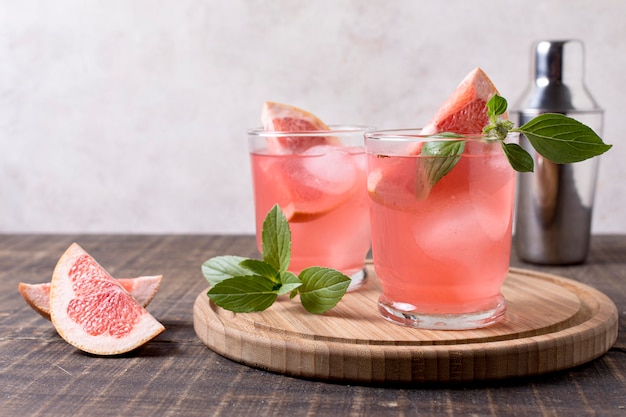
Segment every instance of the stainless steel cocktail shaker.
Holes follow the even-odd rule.
[[[518,174],[515,232],[515,246],[520,259],[531,263],[560,265],[585,262],[589,247],[592,214],[599,157],[573,164],[554,164],[536,153],[525,137],[521,135],[519,144],[533,155],[535,166],[533,173]],[[584,85],[584,48],[582,42],[574,40],[558,41],[539,41],[534,46],[534,73],[531,87],[514,106],[514,111],[518,113],[520,126],[541,113],[561,113],[578,120],[592,128],[598,135],[602,135],[603,113]]]

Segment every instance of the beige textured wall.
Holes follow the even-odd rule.
[[[253,205],[245,131],[260,124],[261,103],[267,99],[291,103],[311,110],[330,123],[370,124],[380,127],[408,127],[423,124],[467,72],[481,65],[511,102],[521,95],[529,80],[530,46],[535,40],[577,38],[586,43],[586,83],[605,110],[605,140],[616,145],[602,160],[592,230],[597,233],[626,232],[625,152],[626,144],[622,112],[626,63],[626,2],[619,0],[593,1],[577,0],[512,1],[470,0],[422,1],[390,0],[347,1],[243,0],[62,0],[56,1],[0,0],[0,232],[253,233]]]

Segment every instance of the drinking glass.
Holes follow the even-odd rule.
[[[421,136],[420,129],[367,132],[365,144],[368,161],[368,186],[374,266],[383,290],[378,302],[379,311],[386,320],[403,325],[417,328],[458,330],[484,327],[500,321],[505,315],[505,301],[500,290],[509,270],[515,182],[515,173],[506,158],[498,141],[482,136],[445,137]],[[516,141],[517,134],[511,133],[505,141]]]
[[[261,251],[263,222],[269,210],[276,204],[280,206],[289,223],[292,239],[291,261],[289,270],[297,274],[303,269],[313,266],[321,266],[337,269],[352,279],[348,291],[355,290],[365,282],[365,257],[371,246],[370,228],[366,186],[366,158],[363,145],[364,133],[370,129],[363,126],[330,126],[330,131],[284,132],[269,132],[259,128],[248,131],[249,146],[254,190],[257,246]]]

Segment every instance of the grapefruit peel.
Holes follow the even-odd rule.
[[[432,187],[449,172],[453,169],[463,153],[470,153],[471,147],[456,146],[455,142],[466,143],[466,135],[483,135],[488,140],[497,140],[512,168],[519,172],[533,172],[535,163],[529,152],[516,143],[505,141],[510,133],[517,133],[525,135],[531,147],[540,155],[554,163],[567,164],[579,162],[602,154],[610,149],[613,145],[607,145],[591,128],[576,120],[561,114],[550,113],[540,114],[517,129],[508,119],[506,99],[500,96],[494,84],[480,68],[476,68],[466,76],[422,130],[421,135],[432,136],[433,140],[422,146],[415,146],[409,155],[422,155],[434,158],[424,158],[418,171],[423,170],[426,174],[415,174],[415,181],[419,182],[425,178],[428,182],[416,187],[415,198],[419,200],[427,197]],[[368,180],[368,189],[371,195],[377,194],[388,175],[384,172],[377,174],[379,181]],[[453,139],[436,140],[440,136],[448,136]],[[371,184],[375,185],[373,190]]]
[[[482,69],[476,68],[464,77],[461,82],[435,113],[431,119],[421,131],[419,136],[433,136],[433,141],[418,143],[408,151],[408,155],[423,155],[425,158],[417,158],[418,164],[412,172],[409,186],[399,186],[397,178],[409,173],[392,172],[399,167],[390,165],[383,171],[372,171],[368,177],[368,192],[375,201],[394,208],[410,206],[412,202],[425,200],[437,182],[454,168],[464,151],[464,141],[453,139],[462,135],[481,134],[490,121],[487,105],[490,99],[498,94],[496,87]],[[506,118],[506,112],[500,116]]]
[[[532,172],[534,168],[534,161],[530,153],[516,143],[505,142],[509,133],[519,133],[525,135],[531,147],[540,155],[554,163],[567,164],[579,162],[602,154],[610,149],[613,145],[607,145],[591,128],[576,120],[562,114],[548,113],[540,114],[517,129],[508,119],[506,99],[500,96],[494,85],[480,68],[475,68],[462,82],[438,111],[421,133],[429,135],[434,133],[449,132],[460,135],[481,134],[490,139],[498,140],[511,167],[518,172]]]
[[[310,112],[294,106],[270,101],[266,101],[263,105],[261,115],[263,127],[266,132],[311,132],[311,136],[293,136],[283,135],[267,138],[268,151],[272,154],[306,154],[315,147],[326,146],[342,146],[339,138],[332,136],[319,136],[319,131],[330,131],[329,127],[318,117]],[[343,202],[334,197],[329,198],[323,190],[301,184],[293,187],[289,172],[271,165],[265,168],[274,172],[277,190],[280,190],[279,204],[289,222],[307,222],[324,216]]]
[[[481,134],[484,128],[490,121],[487,110],[487,103],[494,95],[499,93],[494,84],[481,68],[476,68],[468,74],[465,77],[452,93],[440,107],[432,118],[422,130],[421,135],[431,135],[444,132],[448,132],[463,135]],[[505,119],[509,117],[504,113],[500,116]]]
[[[341,145],[340,141],[337,137],[315,134],[312,132],[327,131],[331,130],[321,119],[312,113],[297,107],[291,105],[269,101],[266,101],[263,105],[261,115],[261,119],[263,127],[266,132],[311,132],[311,136],[298,136],[280,135],[268,138],[268,150],[274,154],[290,153],[299,154],[316,145]]]
[[[50,302],[51,320],[58,334],[70,344],[83,351],[98,355],[114,355],[128,352],[141,346],[165,330],[163,326],[134,299],[127,291],[86,252],[78,244],[73,243],[60,258],[54,270],[50,290]]]
[[[155,296],[160,286],[162,279],[162,275],[156,276],[143,276],[135,278],[122,278],[116,279],[120,284],[140,304],[144,307],[148,306]],[[47,320],[51,320],[50,313],[50,289],[51,283],[47,282],[36,284],[31,284],[20,282],[18,285],[18,290],[28,305],[35,311]]]

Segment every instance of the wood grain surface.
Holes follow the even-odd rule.
[[[381,287],[372,266],[367,266],[367,283],[357,291],[348,293],[334,309],[323,315],[308,314],[299,304],[285,298],[263,312],[238,314],[219,308],[209,301],[205,290],[198,295],[194,307],[194,328],[201,340],[215,352],[241,363],[292,376],[350,383],[395,383],[472,381],[537,375],[579,365],[603,355],[616,341],[618,316],[614,303],[605,295],[586,285],[557,276],[519,269],[511,269],[502,290],[508,305],[505,320],[488,328],[460,331],[425,330],[409,328],[390,323],[380,317],[376,307]]]
[[[513,265],[566,277],[595,288],[615,302],[620,317],[618,340],[608,352],[597,359],[576,367],[543,375],[494,381],[440,385],[426,382],[400,386],[393,383],[359,385],[308,380],[264,371],[229,360],[207,348],[193,331],[193,306],[198,294],[208,286],[199,267],[204,260],[217,255],[258,256],[253,236],[135,235],[6,235],[0,236],[0,416],[254,416],[470,416],[626,416],[626,236],[593,236],[589,259],[585,265],[545,268],[521,263],[513,257]],[[142,348],[129,354],[108,358],[81,353],[58,337],[50,322],[41,317],[26,304],[17,291],[18,282],[38,283],[49,279],[56,262],[66,248],[75,240],[115,276],[164,275],[161,289],[147,309],[166,326],[166,331]]]

